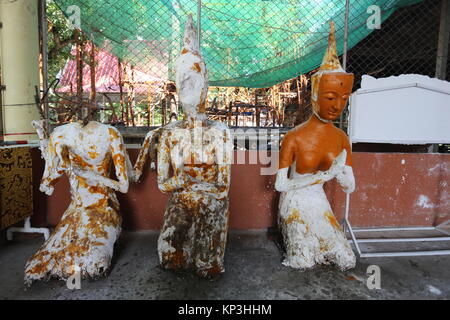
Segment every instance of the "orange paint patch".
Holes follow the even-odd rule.
[[[106,195],[106,191],[105,188],[98,186],[90,186],[88,189],[89,192],[91,193],[95,193],[102,194]]]
[[[305,224],[305,222],[300,218],[300,214],[298,210],[294,209],[293,209],[291,214],[289,216],[285,221],[286,224],[290,224],[294,222],[299,222],[297,223]]]
[[[201,68],[199,64],[198,63],[194,63],[192,69],[193,70],[199,73],[201,72]]]
[[[181,54],[187,54],[185,53],[189,52],[186,48],[182,48],[184,49],[181,51]]]
[[[102,173],[107,173],[109,172],[110,164],[110,154],[108,153],[104,159],[102,163],[102,164],[97,166],[97,170]]]
[[[99,154],[98,153],[94,151],[90,151],[89,153],[88,151],[89,156],[93,159],[97,158]]]
[[[90,186],[87,183],[85,178],[77,176],[78,183],[79,187],[89,188],[88,187]]]
[[[217,176],[219,172],[217,166],[213,164],[201,163],[197,164],[185,164],[184,169],[184,173],[197,180],[206,182],[213,183],[217,180]]]
[[[106,207],[107,201],[108,200],[103,198],[101,199],[95,203],[91,205],[86,207],[87,210],[91,210],[95,209],[102,208]]]
[[[185,258],[183,253],[182,250],[178,250],[172,253],[171,252],[163,254],[163,265],[168,269],[180,269],[184,267],[185,263]]]
[[[119,166],[120,167],[119,170],[121,174],[125,174],[125,157],[121,154],[116,154],[112,156],[114,164]]]
[[[135,171],[140,172],[144,171],[143,170],[143,167],[145,163],[146,159],[147,158],[141,158],[143,159],[139,159],[139,160],[135,165]]]
[[[118,136],[117,131],[111,128],[108,128],[110,136],[114,139],[118,139],[119,138],[119,134]],[[111,138],[110,140],[112,141]]]
[[[206,109],[206,102],[204,101],[200,103],[199,108],[199,112],[201,113],[205,113]]]
[[[32,268],[29,270],[28,271],[29,274],[40,274],[44,273],[48,271],[48,266],[50,262],[50,259],[45,262],[41,262],[37,264]]]
[[[62,162],[61,167],[66,168],[70,167],[69,166],[70,161],[69,156],[69,151],[67,147],[68,146],[63,146],[61,152],[61,156]]]
[[[86,162],[83,158],[78,155],[74,154],[72,154],[72,159],[75,164],[83,169],[87,167],[91,168],[92,166],[92,165]]]
[[[55,154],[56,152],[55,144],[54,144],[52,136],[51,136],[49,140],[48,148],[48,152],[51,154]]]
[[[337,229],[340,229],[340,226],[338,222],[334,216],[330,211],[326,211],[324,214],[327,218],[332,226]]]
[[[87,230],[87,233],[93,235],[97,238],[103,238],[107,239],[108,235],[106,229],[109,225],[115,228],[119,226],[121,222],[121,218],[115,210],[107,209],[107,199],[100,199],[98,202],[90,206],[86,207],[88,215],[89,222],[86,226]]]

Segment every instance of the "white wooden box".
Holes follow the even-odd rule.
[[[393,77],[376,79],[369,76],[363,76],[361,88],[353,93],[350,99],[349,137],[353,143],[362,142],[404,144],[417,144],[450,143],[450,83],[448,82],[426,76],[412,74]]]

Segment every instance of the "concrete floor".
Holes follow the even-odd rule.
[[[0,244],[0,299],[203,299],[450,299],[450,256],[384,258],[360,259],[355,270],[342,272],[332,266],[321,266],[309,271],[301,271],[284,267],[281,263],[282,257],[274,241],[269,240],[265,231],[243,232],[231,231],[225,259],[226,271],[218,280],[212,281],[200,279],[189,273],[176,273],[160,269],[156,249],[157,232],[130,232],[124,233],[115,252],[114,264],[109,276],[95,281],[82,280],[80,290],[68,290],[64,281],[52,280],[48,282],[35,283],[29,290],[23,290],[23,272],[25,261],[36,251],[43,241],[42,237],[28,237],[18,236],[13,242]],[[374,264],[381,268],[381,289],[368,289],[366,285],[367,267]]]

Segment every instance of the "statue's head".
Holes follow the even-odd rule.
[[[176,78],[176,85],[178,94],[185,116],[190,117],[194,117],[205,113],[205,106],[208,89],[208,78],[206,65],[201,55],[196,31],[194,27],[191,14],[189,16],[185,26],[185,30],[183,42],[184,44],[180,55],[177,59],[175,64]]]
[[[324,57],[319,71],[312,76],[312,89],[311,96],[313,111],[321,120],[330,121],[337,119],[344,109],[352,91],[354,76],[352,73],[347,73],[341,66],[337,54],[334,30],[334,23],[330,21],[330,32],[328,42],[328,47]]]

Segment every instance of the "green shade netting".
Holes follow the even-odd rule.
[[[345,0],[248,0],[236,1],[217,0],[213,1],[202,1],[201,12],[201,47],[209,72],[210,85],[215,86],[268,87],[312,70],[320,65],[327,43],[329,20],[334,20],[336,28],[336,37],[339,54],[343,52]],[[180,51],[184,24],[189,13],[197,20],[197,0],[53,0],[68,17],[74,18],[71,12],[67,12],[68,7],[75,5],[80,8],[81,28],[89,40],[93,39],[96,45],[109,51],[123,60],[132,64],[139,70],[162,79],[174,80],[174,62]],[[348,48],[350,49],[376,29],[367,28],[367,19],[375,12],[367,9],[374,4],[381,9],[381,21],[387,19],[397,8],[419,2],[421,0],[350,0]]]

